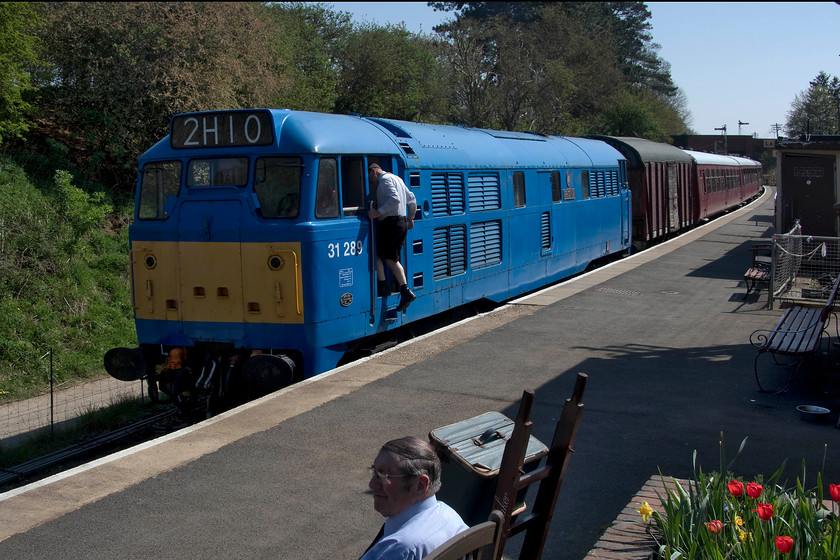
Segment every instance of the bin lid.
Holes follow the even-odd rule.
[[[430,431],[429,438],[445,458],[449,457],[480,476],[496,476],[500,468],[506,443],[512,434],[515,422],[498,412],[489,412],[466,420]],[[526,450],[525,463],[538,460],[548,453],[548,448],[536,438],[531,436]]]

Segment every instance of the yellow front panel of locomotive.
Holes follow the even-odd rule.
[[[302,275],[299,243],[272,243],[136,242],[132,244],[132,264],[134,288],[134,305],[137,319],[175,320],[219,322],[303,323]]]

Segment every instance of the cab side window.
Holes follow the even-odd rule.
[[[146,164],[141,172],[142,177],[138,210],[138,218],[142,220],[162,220],[169,217],[164,207],[169,196],[177,197],[180,190],[182,165],[180,161],[168,161],[166,162],[151,162]]]
[[[336,218],[339,216],[338,205],[338,165],[336,159],[332,158],[322,158],[319,163],[318,177],[316,191],[315,212],[316,218]]]
[[[347,157],[341,159],[341,177],[342,205],[344,216],[357,216],[364,212],[365,206],[365,178],[367,174],[364,168],[364,159],[360,157]]]

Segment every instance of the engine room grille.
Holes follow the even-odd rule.
[[[466,269],[466,227],[462,224],[441,228],[437,228],[434,232],[434,252],[433,257],[434,279],[437,280],[464,273]]]
[[[432,209],[435,216],[459,214],[464,213],[465,205],[465,198],[463,176],[458,173],[434,173],[431,177],[432,199]]]
[[[486,222],[477,222],[470,225],[470,263],[473,270],[492,266],[500,263],[502,259],[501,221],[488,221]]]
[[[469,206],[471,212],[499,209],[501,206],[500,184],[498,174],[471,174],[468,178]]]

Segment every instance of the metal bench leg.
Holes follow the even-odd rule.
[[[782,393],[788,388],[796,373],[800,368],[804,360],[805,356],[799,356],[792,364],[779,364],[775,359],[772,368],[759,377],[757,365],[759,359],[764,352],[759,352],[754,361],[754,368],[755,378],[760,391],[767,393],[778,394]],[[795,364],[796,367],[789,373],[779,373],[779,367],[786,371]],[[764,381],[762,384],[762,377]]]

